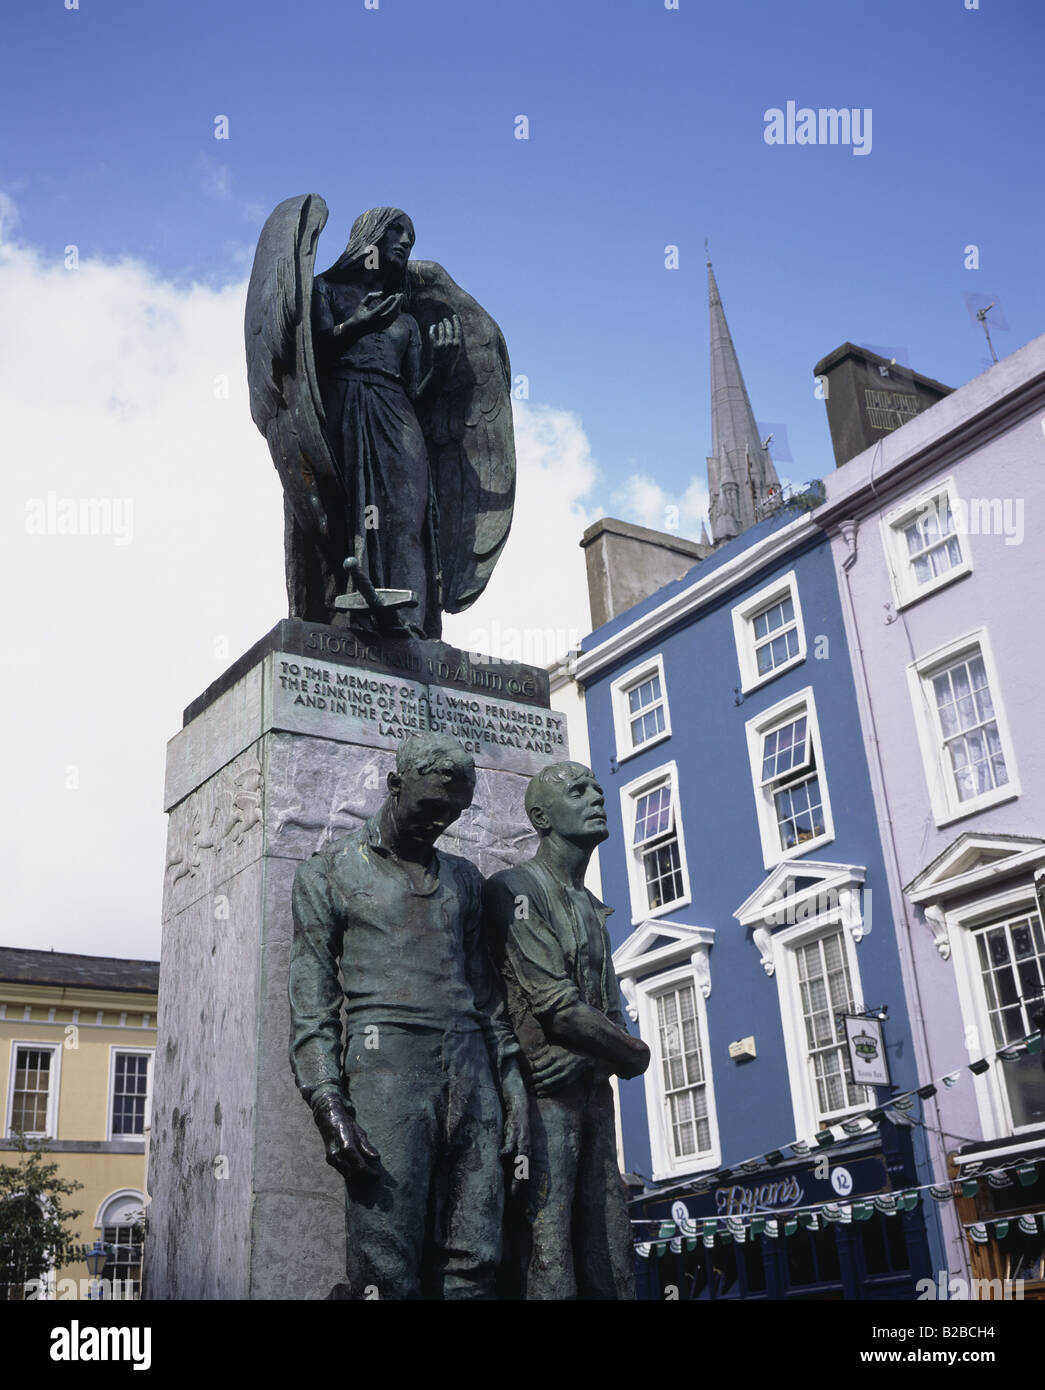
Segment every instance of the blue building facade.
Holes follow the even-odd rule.
[[[603,899],[615,910],[608,924],[628,1014],[654,1054],[648,1075],[619,1087],[624,1158],[632,1188],[640,1296],[693,1299],[914,1298],[918,1282],[945,1268],[937,1210],[927,1191],[896,1201],[932,1180],[919,1105],[889,1108],[889,1097],[918,1087],[915,1059],[854,681],[829,542],[800,501],[728,539],[684,576],[590,634],[574,669],[584,691],[593,768],[605,791],[611,835],[599,855]],[[882,1038],[890,1085],[856,1085],[845,1034],[847,1015],[869,1056]]]

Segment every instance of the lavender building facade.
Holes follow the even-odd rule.
[[[1042,335],[826,476],[826,502],[813,515],[830,539],[853,666],[920,1080],[926,1088],[923,1117],[938,1182],[963,1177],[958,1201],[943,1207],[948,1277],[1021,1279],[1023,1296],[1045,1295],[1045,1082],[1036,1030],[1045,987],[1045,938],[1035,888],[1045,869],[1045,747],[1040,710],[1043,661],[1036,620],[1045,590],[1045,340]]]

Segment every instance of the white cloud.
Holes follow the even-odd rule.
[[[496,656],[548,666],[591,630],[581,537],[585,528],[601,514],[585,503],[598,475],[580,419],[564,410],[518,402],[514,403],[517,458],[517,497],[512,531],[486,591],[470,610],[444,618],[444,637],[464,649],[484,651]]]
[[[175,288],[138,263],[85,263],[71,272],[10,241],[0,247],[0,408],[5,456],[0,474],[6,657],[1,731],[5,780],[3,843],[6,849],[4,944],[147,957],[157,956],[166,830],[161,805],[166,741],[181,727],[181,710],[286,612],[282,555],[282,492],[265,444],[249,417],[241,323],[246,286]],[[530,633],[584,634],[589,628],[580,535],[592,516],[583,505],[596,473],[579,420],[563,411],[517,406],[519,482],[516,526],[487,593],[472,610],[447,621],[447,639],[464,645],[483,627],[501,650]],[[112,522],[107,535],[29,533],[26,518],[53,517],[63,500]]]
[[[0,484],[7,653],[2,730],[6,784],[4,841],[9,853],[4,943],[155,957],[159,947],[159,899],[164,860],[165,824],[161,808],[165,742],[180,728],[180,710],[285,612],[282,579],[282,509],[280,484],[247,407],[241,322],[244,287],[178,291],[138,264],[82,264],[77,271],[46,265],[25,248],[0,246],[0,409],[5,457]],[[86,505],[111,534],[28,534],[25,522],[51,501]]]
[[[611,504],[620,519],[662,531],[672,532],[699,539],[701,524],[707,521],[709,496],[705,479],[695,476],[681,495],[670,493],[646,473],[632,473],[612,495]]]

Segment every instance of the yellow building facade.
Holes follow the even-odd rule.
[[[0,947],[0,1163],[16,1163],[17,1132],[43,1141],[62,1176],[84,1185],[64,1203],[83,1210],[74,1224],[77,1242],[88,1248],[99,1240],[111,1250],[102,1276],[116,1297],[137,1296],[140,1290],[142,1213],[145,1205],[146,1140],[151,1100],[152,1061],[155,1045],[159,963]],[[31,1288],[29,1296],[86,1297],[87,1265],[80,1261],[50,1273],[47,1289]],[[0,1297],[24,1297],[20,1290],[6,1289]]]

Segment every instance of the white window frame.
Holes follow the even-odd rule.
[[[805,631],[795,571],[790,571],[731,609],[732,619],[743,694],[749,693],[803,662],[807,654]],[[754,618],[787,598],[792,602],[798,639],[798,653],[764,674],[758,673],[754,627]]]
[[[721,1166],[721,1148],[716,1109],[713,1070],[707,1024],[707,1012],[704,991],[691,964],[687,963],[675,969],[635,980],[633,987],[638,1016],[639,1034],[651,1049],[651,1063],[644,1076],[645,1094],[654,1180],[658,1181],[684,1174],[714,1170]],[[710,1146],[704,1153],[676,1158],[673,1153],[667,1097],[663,1087],[656,1000],[658,995],[688,983],[693,987],[699,1040],[704,1064]]]
[[[867,1108],[871,1100],[857,1104],[833,1118],[820,1119],[804,1031],[796,949],[826,935],[840,934],[856,1008],[862,1008],[863,994],[853,936],[839,913],[826,922],[822,919],[779,929],[773,933],[773,956],[778,968],[775,972],[796,1131],[798,1139],[810,1139],[823,1127],[843,1124],[848,1116]]]
[[[107,1227],[134,1226],[143,1221],[148,1198],[139,1189],[131,1188],[116,1189],[101,1201],[94,1222],[98,1242],[104,1243],[104,1234]],[[131,1210],[126,1210],[125,1205],[129,1200],[134,1204]],[[122,1220],[106,1220],[113,1215],[122,1216]],[[143,1230],[142,1249],[144,1246],[144,1228]]]
[[[613,714],[617,762],[621,763],[663,741],[671,736],[670,710],[662,654],[658,653],[611,682],[611,702]],[[665,729],[637,745],[632,746],[630,725],[631,719],[628,708],[628,696],[630,691],[655,675],[659,677],[662,694],[661,704],[664,712]]]
[[[125,1217],[130,1216],[140,1220],[149,1201],[139,1188],[126,1187],[113,1190],[100,1201],[93,1224],[95,1230],[100,1232],[106,1225],[125,1224],[135,1224],[135,1221],[114,1221],[105,1219],[113,1214],[112,1209],[117,1207],[117,1214]],[[131,1201],[135,1204],[130,1211],[120,1210],[117,1205]]]
[[[620,789],[622,820],[624,831],[633,925],[637,925],[649,918],[656,918],[691,903],[690,882],[686,855],[677,764],[672,761],[651,770]],[[642,796],[664,783],[671,785],[674,828],[677,841],[683,892],[679,898],[655,908],[649,908],[641,856],[633,846],[638,803]]]
[[[999,894],[945,911],[946,926],[962,1018],[965,1029],[969,1059],[990,1058],[991,1065],[986,1072],[972,1078],[984,1140],[996,1140],[1040,1129],[1040,1123],[1017,1128],[1013,1124],[1007,1089],[998,1071],[1007,1064],[993,1060],[996,1052],[975,940],[976,930],[1023,913],[1034,913],[1038,908],[1033,883],[1024,883]]]
[[[945,497],[952,514],[956,516],[955,501],[960,501],[954,477],[948,477],[910,497],[889,512],[881,521],[882,539],[897,609],[901,609],[961,578],[972,571],[972,561],[967,528],[957,526],[953,534],[958,538],[962,556],[961,563],[922,584],[917,583],[902,531],[912,520]]]
[[[150,1124],[152,1104],[154,1065],[155,1048],[128,1046],[124,1044],[110,1044],[110,1048],[106,1120],[105,1129],[107,1141],[114,1142],[143,1143]],[[149,1060],[147,1072],[147,1088],[145,1102],[144,1132],[140,1135],[114,1134],[112,1120],[115,1078],[115,1063],[117,1053],[148,1056]]]
[[[922,759],[935,823],[939,827],[1019,796],[1020,786],[1013,745],[1001,693],[1000,683],[987,630],[981,627],[908,664],[907,673]],[[974,655],[977,649],[984,663],[1009,782],[969,800],[960,801],[944,740],[931,681],[942,670]]]
[[[51,1051],[53,1060],[50,1069],[51,1082],[48,1095],[46,1123],[48,1128],[43,1133],[36,1131],[28,1133],[26,1137],[57,1139],[62,1049],[61,1045],[34,1039],[15,1039],[11,1040],[9,1076],[4,1132],[6,1138],[13,1138],[12,1123],[17,1055],[19,1048]]]
[[[764,866],[767,870],[782,862],[797,858],[834,840],[835,836],[820,733],[813,690],[811,686],[796,692],[748,721],[745,726],[747,738],[753,789],[763,850]],[[807,736],[819,781],[825,830],[823,834],[784,850],[781,846],[772,787],[762,786],[763,737],[778,726],[804,715],[807,722]]]

